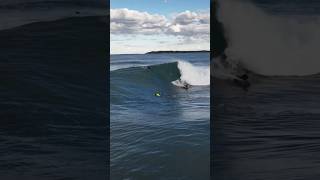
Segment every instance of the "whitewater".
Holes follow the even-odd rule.
[[[228,42],[228,46],[225,52],[229,62],[235,64],[239,64],[244,68],[254,73],[269,76],[301,76],[318,74],[320,70],[319,51],[320,35],[319,31],[320,27],[320,16],[316,14],[273,14],[249,1],[229,0],[219,1],[218,19],[223,25],[224,31],[224,35]]]
[[[172,82],[172,84],[176,85],[177,86],[183,86],[184,83],[194,86],[205,86],[210,85],[210,69],[209,67],[195,66],[190,63],[183,61],[178,61],[177,64],[177,66],[180,72],[180,76],[181,75],[179,79]]]

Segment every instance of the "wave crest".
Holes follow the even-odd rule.
[[[179,70],[180,74],[180,78],[178,80],[172,81],[172,84],[177,85],[175,86],[182,87],[186,85],[186,84],[194,86],[205,86],[210,85],[210,67],[196,66],[188,62],[182,61],[178,61],[177,66]]]

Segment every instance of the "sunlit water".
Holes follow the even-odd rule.
[[[158,54],[136,55],[111,55],[111,62],[110,82],[111,90],[110,94],[111,116],[110,123],[111,137],[111,161],[110,168],[112,180],[133,179],[131,180],[168,179],[209,179],[210,159],[210,127],[209,129],[210,119],[210,86],[194,86],[187,90],[175,86],[170,82],[179,78],[179,73],[176,61],[181,60],[189,62],[196,66],[209,66],[209,53],[194,53],[178,54]],[[158,97],[154,96],[154,92],[160,92],[162,96]],[[150,65],[150,69],[145,67]]]

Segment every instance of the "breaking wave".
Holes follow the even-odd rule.
[[[110,72],[110,91],[114,96],[111,97],[111,101],[116,102],[123,98],[127,100],[131,98],[149,98],[145,95],[152,95],[156,91],[165,92],[169,92],[175,88],[173,87],[200,86],[205,86],[210,85],[210,69],[205,67],[199,66],[195,66],[189,62],[181,61],[176,62],[156,65],[137,67],[132,67],[114,70]]]
[[[229,64],[233,64],[233,66],[223,70],[234,71],[235,66],[240,67],[256,74],[268,76],[301,76],[318,74],[320,71],[319,50],[320,36],[320,19],[318,16],[292,15],[281,16],[268,13],[260,8],[247,1],[227,0],[219,0],[218,20],[223,24],[224,33],[228,43],[228,46],[225,52]],[[222,71],[214,73],[226,78],[233,76],[225,72],[221,74]]]

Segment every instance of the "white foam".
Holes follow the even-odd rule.
[[[320,72],[319,46],[320,42],[320,18],[316,16],[297,15],[293,16],[282,16],[270,14],[264,11],[251,3],[247,1],[231,0],[219,0],[220,7],[218,16],[219,20],[223,25],[226,32],[226,36],[229,46],[226,50],[226,55],[232,60],[240,62],[243,67],[258,74],[265,75],[309,75],[316,74]]]
[[[173,84],[180,87],[185,86],[185,84],[188,84],[194,86],[206,86],[210,85],[210,69],[209,67],[199,66],[195,66],[192,64],[188,62],[182,61],[178,61],[178,68],[180,72],[181,75],[179,79],[175,81],[172,81],[172,85]]]

